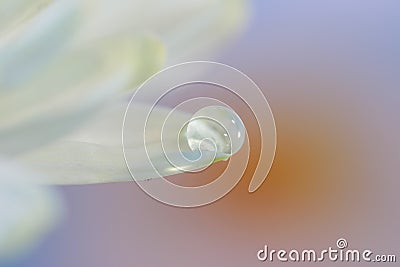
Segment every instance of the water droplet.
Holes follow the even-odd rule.
[[[193,151],[203,150],[210,151],[215,151],[217,157],[227,157],[237,152],[242,146],[244,142],[246,131],[243,123],[239,116],[232,110],[223,106],[208,106],[197,111],[192,117],[187,126],[186,135],[189,147]]]

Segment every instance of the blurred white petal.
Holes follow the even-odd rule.
[[[82,39],[95,39],[113,32],[150,32],[158,36],[166,46],[169,64],[192,60],[207,59],[217,48],[221,48],[221,44],[226,42],[232,37],[239,32],[247,16],[247,3],[243,0],[225,0],[221,1],[209,0],[188,0],[160,1],[152,0],[144,1],[118,0],[114,1],[102,0],[85,1],[87,15],[93,18],[81,30]]]
[[[132,88],[159,69],[164,61],[164,49],[160,42],[166,43],[170,61],[178,60],[206,48],[230,35],[241,21],[245,12],[243,1],[237,0],[231,2],[205,1],[179,1],[171,3],[148,1],[91,1],[59,1],[52,3],[30,20],[28,25],[0,47],[0,152],[7,154],[18,154],[43,145],[73,130],[97,111],[106,99],[112,97],[118,90]],[[15,11],[19,10],[20,5],[16,4]],[[38,9],[33,5],[33,11]]]
[[[78,132],[68,136],[48,146],[24,155],[18,159],[26,165],[48,176],[41,176],[38,182],[53,184],[78,184],[125,181],[133,181],[126,166],[122,149],[121,138],[122,124],[126,103],[121,103],[109,107],[95,117],[89,124],[82,128]],[[175,167],[166,159],[160,143],[160,137],[162,125],[159,118],[163,118],[169,113],[171,109],[156,107],[152,112],[151,118],[148,122],[146,134],[146,144],[151,158],[160,175],[164,176],[181,173],[183,168],[190,170],[202,168],[208,164],[207,157],[199,161],[194,161],[189,165]],[[135,173],[139,174],[134,180],[142,180],[159,177],[152,166],[148,166],[147,161],[141,154],[136,153],[143,144],[143,140],[139,138],[128,138],[129,142],[125,142],[125,148],[134,158]],[[191,114],[175,111],[172,116],[171,126],[178,131],[182,125],[181,122],[190,119]],[[130,112],[134,115],[130,119],[138,123],[146,118],[148,107],[144,106],[132,106]],[[126,124],[125,132],[134,137],[142,136],[143,127],[135,127],[135,123]],[[178,137],[175,131],[168,131],[164,133],[163,145],[167,146],[166,142],[175,143]],[[166,151],[169,158],[178,162],[181,157],[180,150]],[[183,151],[187,156],[195,156],[191,150]]]
[[[5,260],[9,260],[32,249],[34,245],[43,235],[53,228],[60,216],[60,212],[61,204],[60,200],[51,188],[30,183],[33,178],[31,172],[22,170],[20,166],[8,161],[0,160],[0,265]]]
[[[51,60],[61,55],[64,51],[69,52],[68,48],[71,44],[71,40],[79,27],[79,23],[81,20],[81,13],[74,1],[58,1],[49,6],[33,18],[21,29],[8,38],[7,41],[0,44],[0,87],[2,91],[9,91],[28,83],[31,78],[38,72],[46,68],[46,64]]]
[[[156,66],[162,65],[163,59],[163,47],[156,39],[146,36],[138,36],[129,38],[116,38],[103,40],[94,46],[82,47],[66,52],[48,63],[32,77],[28,79],[18,87],[11,90],[0,88],[0,150],[4,153],[13,154],[28,150],[47,143],[60,136],[71,131],[100,108],[104,101],[116,94],[120,90],[135,86],[139,82]],[[154,67],[145,68],[143,58],[146,58],[147,64]]]
[[[1,0],[0,3],[1,7],[0,12],[0,36],[4,35],[25,23],[30,19],[40,12],[50,4],[53,0]]]

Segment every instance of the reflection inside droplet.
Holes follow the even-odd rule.
[[[189,146],[192,151],[216,151],[216,157],[228,157],[238,151],[243,146],[246,131],[243,123],[239,116],[232,110],[223,106],[208,106],[197,111],[192,117],[187,126],[186,133],[187,141]]]

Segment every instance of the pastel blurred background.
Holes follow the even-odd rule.
[[[65,201],[65,216],[59,225],[43,239],[32,252],[5,266],[97,266],[260,266],[270,264],[259,262],[256,256],[257,251],[267,245],[275,249],[316,249],[334,246],[338,238],[346,238],[351,248],[370,249],[377,253],[400,255],[400,237],[397,232],[400,221],[399,200],[400,118],[400,2],[395,0],[283,1],[260,1],[249,1],[247,22],[243,22],[243,28],[210,59],[231,65],[247,74],[259,85],[269,102],[275,118],[278,138],[275,161],[267,179],[257,192],[250,194],[247,190],[257,159],[257,129],[248,112],[244,109],[242,115],[249,133],[252,150],[249,167],[239,184],[225,197],[211,205],[188,209],[171,207],[157,202],[148,196],[133,182],[58,187]],[[170,178],[178,182],[189,178],[185,174]],[[216,174],[223,168],[225,163],[217,163],[213,169]],[[325,262],[317,265],[339,266],[346,263]],[[210,180],[209,172],[198,179]],[[240,101],[232,100],[232,106],[240,106]]]

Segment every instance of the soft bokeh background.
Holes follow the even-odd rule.
[[[275,116],[278,138],[276,157],[268,178],[259,190],[251,195],[246,191],[257,160],[257,153],[253,152],[248,170],[238,186],[228,195],[214,204],[199,208],[189,209],[174,208],[155,201],[142,192],[135,183],[126,183],[60,187],[67,204],[67,215],[62,224],[45,239],[36,250],[16,264],[16,266],[201,266],[260,266],[268,264],[257,261],[256,252],[266,244],[275,249],[291,249],[324,248],[335,245],[336,240],[341,237],[346,238],[351,248],[370,249],[377,253],[399,255],[400,241],[398,230],[400,223],[399,201],[400,113],[400,4],[397,0],[284,1],[260,1],[251,2],[251,16],[247,29],[227,46],[216,60],[234,66],[249,75],[262,89],[268,100]],[[252,148],[256,151],[257,145],[255,125],[244,109],[242,115],[248,127]],[[324,263],[338,267],[342,263]],[[171,179],[185,180],[183,175]]]

